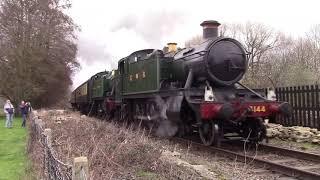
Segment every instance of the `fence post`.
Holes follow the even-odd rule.
[[[36,122],[38,127],[39,129],[40,127],[40,131],[38,131],[42,133],[41,131],[43,131],[43,129],[45,126],[45,124],[43,120],[39,118],[36,119],[39,121]]]
[[[45,135],[47,139],[47,143],[50,148],[52,144],[51,145],[52,141],[52,133],[51,129],[45,129],[44,131],[44,135]]]
[[[44,128],[43,124],[44,124],[41,118],[40,120],[38,117],[36,117],[35,122],[37,134],[39,137],[43,132],[43,126]]]
[[[89,172],[88,161],[87,157],[76,157],[78,158],[74,158],[74,161],[72,169],[72,180],[85,180],[89,179]]]

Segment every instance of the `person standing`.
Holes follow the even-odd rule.
[[[30,112],[32,111],[32,107],[30,102],[26,102],[26,107],[27,105],[28,115],[29,113]]]
[[[28,112],[28,108],[27,104],[23,101],[22,100],[20,106],[20,110],[22,117],[22,119],[23,121],[21,126],[24,127],[26,126],[26,120]]]
[[[10,100],[7,100],[4,106],[4,111],[6,115],[6,125],[5,123],[6,128],[12,128],[13,117],[14,111],[14,107],[11,103]]]

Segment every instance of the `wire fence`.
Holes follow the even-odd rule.
[[[53,180],[64,180],[79,179],[84,180],[88,179],[87,172],[83,170],[82,165],[80,171],[81,174],[77,175],[77,173],[73,173],[78,171],[74,169],[73,170],[73,166],[69,164],[63,162],[58,159],[56,153],[52,147],[52,139],[51,129],[45,129],[44,123],[41,119],[40,120],[36,114],[36,112],[32,112],[29,117],[31,121],[30,128],[30,138],[29,143],[33,143],[36,141],[40,142],[40,144],[43,150],[43,173],[42,173],[45,177],[46,179]],[[32,145],[29,144],[28,147],[31,147]]]

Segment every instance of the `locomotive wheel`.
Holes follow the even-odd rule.
[[[129,111],[128,107],[129,108],[127,104],[123,104],[120,108],[120,109],[117,115],[118,115],[118,118],[120,122],[124,123],[128,121],[129,119]]]
[[[246,138],[251,141],[255,143],[260,142],[266,138],[266,127],[263,123],[263,120],[260,118],[255,118],[257,119],[252,119],[246,126],[246,128],[242,134],[243,137]]]
[[[97,117],[101,119],[102,118],[104,117],[105,113],[102,107],[102,104],[100,103],[98,103],[97,108],[96,112],[97,110]]]
[[[151,100],[148,104],[147,110],[148,114],[149,117],[153,117],[157,115],[156,104],[152,101]],[[149,129],[149,133],[152,133],[154,127],[156,122],[155,120],[149,120],[148,122],[147,120],[147,125]]]
[[[199,134],[203,144],[206,146],[215,145],[219,145],[220,140],[219,133],[219,129],[217,124],[212,121],[203,121],[201,125],[200,124],[198,131],[199,129]]]
[[[258,118],[257,121],[258,131],[257,140],[260,142],[264,139],[266,138],[266,132],[267,134],[266,130],[266,127],[263,122],[263,119],[262,118]]]
[[[196,121],[192,110],[185,107],[181,112],[181,121],[179,125],[179,129],[178,134],[179,137],[184,137],[192,134],[193,130],[192,129],[192,122],[194,122]]]

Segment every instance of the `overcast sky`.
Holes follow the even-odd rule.
[[[320,24],[320,0],[222,0],[199,0],[195,1],[181,0],[161,0],[157,1],[149,0],[83,0],[73,0],[73,5],[69,13],[77,24],[81,27],[81,32],[78,33],[78,53],[77,57],[82,69],[75,73],[73,78],[74,82],[74,88],[97,72],[116,68],[119,59],[128,55],[132,52],[140,49],[149,48],[158,48],[162,49],[167,42],[176,42],[183,47],[185,41],[198,34],[202,34],[202,30],[199,24],[204,20],[217,20],[221,23],[234,23],[259,22],[278,30],[296,37],[302,35],[310,29],[310,27],[316,24]]]

